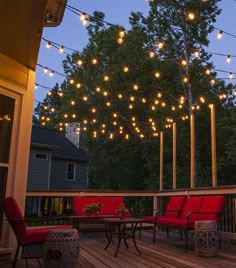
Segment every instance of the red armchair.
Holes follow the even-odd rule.
[[[162,211],[158,209],[155,214],[156,215],[148,216],[143,216],[142,213],[143,215],[145,208],[142,212],[141,210],[141,218],[146,221],[145,222],[154,224],[153,225],[153,243],[155,243],[156,235],[157,221],[160,219],[165,220],[163,219],[176,218],[179,216],[184,205],[186,200],[186,196],[171,196],[168,203],[166,208],[164,211],[163,216],[159,216]],[[141,236],[141,228],[140,230],[140,238]],[[166,228],[167,232],[168,235],[168,228]]]
[[[26,222],[14,197],[8,197],[4,199],[3,204],[3,208],[6,216],[9,223],[12,228],[17,240],[17,246],[15,254],[13,261],[13,267],[15,267],[20,247],[28,246],[31,245],[36,244],[40,244],[44,243],[44,242],[49,230],[53,229],[62,228],[71,228],[71,226],[58,226],[44,227],[38,228],[40,227],[27,229]]]

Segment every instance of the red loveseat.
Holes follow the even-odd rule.
[[[183,230],[185,234],[185,252],[187,252],[188,236],[189,231],[194,230],[194,226],[196,221],[210,220],[215,220],[218,226],[220,222],[221,215],[223,211],[226,199],[224,196],[200,196],[198,197],[188,197],[184,203],[183,207],[179,213],[169,213],[172,211],[165,210],[164,216],[160,216],[157,211],[155,215],[152,222],[154,225],[153,237],[153,241],[155,244],[156,228],[157,226],[161,227],[165,227],[167,229],[172,228],[176,229]],[[169,209],[175,207],[174,201],[170,199],[171,204],[166,207]],[[180,199],[178,204],[181,205]]]
[[[92,203],[96,203],[100,202],[102,205],[101,210],[99,214],[101,216],[117,216],[117,210],[121,204],[124,204],[124,197],[74,197],[73,202],[74,214],[77,216],[85,216],[87,215],[85,211],[84,212],[84,207]],[[125,215],[128,217],[131,215],[129,214]]]

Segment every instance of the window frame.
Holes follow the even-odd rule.
[[[34,159],[41,160],[48,160],[49,158],[48,154],[46,153],[34,153]],[[41,157],[43,158],[39,157],[35,157],[38,155],[46,156],[45,158]]]
[[[75,181],[76,179],[76,163],[74,162],[67,162],[66,177],[66,181]],[[73,178],[72,179],[68,178],[69,172],[69,166],[72,165],[73,165]]]

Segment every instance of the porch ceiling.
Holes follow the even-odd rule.
[[[36,66],[39,48],[43,31],[43,27],[59,25],[63,17],[64,11],[64,6],[68,0],[60,0],[61,5],[55,0],[2,0],[0,3],[0,52],[26,66],[34,70],[35,70]],[[45,18],[49,18],[46,21]]]

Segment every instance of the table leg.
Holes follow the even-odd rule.
[[[106,250],[110,244],[112,240],[112,224],[105,224],[105,228],[106,232],[105,230],[106,234],[106,238],[108,239],[108,242],[104,249]]]
[[[126,224],[124,224],[122,228],[122,237],[124,241],[126,248],[128,248],[128,245],[126,239],[127,238],[126,231]]]
[[[138,223],[137,222],[134,226],[134,229],[132,230],[133,242],[136,249],[141,256],[141,252],[138,247],[136,243],[136,239],[135,236]]]
[[[116,249],[114,256],[115,257],[116,257],[120,247],[120,244],[122,236],[121,226],[122,225],[118,224],[118,241]]]

